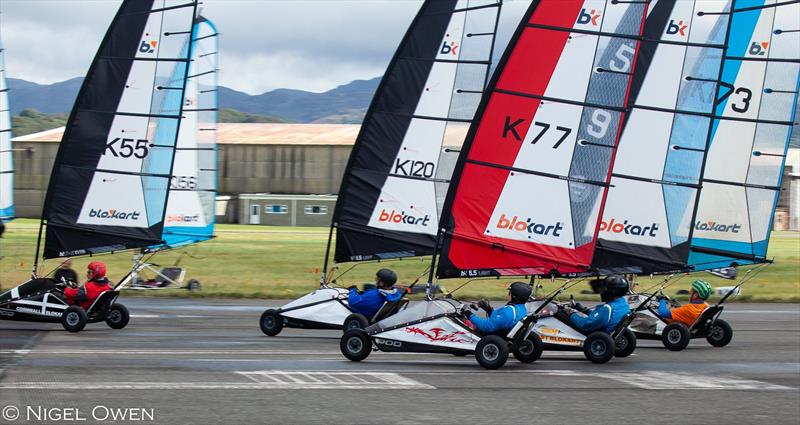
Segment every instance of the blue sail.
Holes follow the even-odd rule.
[[[6,80],[5,63],[2,42],[0,42],[0,220],[8,221],[14,218],[15,214],[13,191],[13,171],[12,130],[12,126],[10,108],[8,96],[8,88]]]
[[[723,66],[717,106],[711,130],[702,184],[691,241],[690,265],[699,270],[766,262],[767,250],[793,123],[800,84],[800,4],[773,0],[740,0],[734,2],[728,50]]]

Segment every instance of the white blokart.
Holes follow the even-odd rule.
[[[373,317],[366,317],[361,314],[353,312],[348,305],[348,290],[336,287],[323,286],[313,292],[295,300],[277,309],[269,309],[263,312],[260,318],[260,327],[263,333],[269,336],[274,336],[280,333],[284,327],[310,329],[346,329],[364,328],[377,321],[396,313],[408,301],[402,298],[393,302],[386,302]]]
[[[495,369],[503,366],[507,360],[510,351],[518,361],[529,363],[538,359],[542,351],[542,344],[538,337],[530,332],[531,321],[535,319],[535,315],[529,315],[513,327],[510,331],[499,334],[482,334],[475,330],[461,312],[466,306],[453,298],[439,298],[419,302],[409,306],[403,310],[364,329],[354,329],[346,330],[340,341],[340,348],[344,356],[352,361],[363,361],[374,350],[390,352],[441,353],[459,356],[474,354],[479,364],[488,369]]]
[[[532,330],[543,342],[545,350],[570,351],[582,351],[587,359],[594,363],[606,363],[614,357],[626,357],[632,354],[636,347],[636,337],[633,332],[627,329],[633,315],[626,316],[616,327],[612,333],[597,331],[586,333],[573,326],[566,313],[555,303],[550,303],[546,300],[529,303],[527,309],[541,309],[538,319],[532,322]],[[576,304],[571,301],[573,308]]]

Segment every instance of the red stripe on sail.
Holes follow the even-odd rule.
[[[447,258],[459,269],[514,269],[532,265],[532,256],[537,258],[536,265],[566,273],[584,271],[591,260],[594,243],[570,249],[486,236],[484,232],[508,178],[509,171],[466,163],[463,169],[452,207],[452,216],[456,225]],[[468,154],[468,159],[506,166],[513,166],[531,122],[540,104],[539,100],[497,93],[493,93],[485,109]],[[527,27],[520,36],[498,80],[496,88],[540,95],[544,94],[571,33],[560,31],[551,31]],[[584,2],[580,0],[542,0],[530,19],[529,23],[571,28],[577,20]],[[520,139],[510,131],[503,135],[508,126],[521,118],[525,121],[513,127]],[[502,246],[502,264],[498,264],[498,246]],[[548,202],[548,200],[521,200],[528,202]]]

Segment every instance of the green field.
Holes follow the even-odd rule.
[[[161,265],[172,265],[181,256],[181,265],[187,268],[187,278],[196,278],[203,284],[202,292],[191,294],[184,290],[148,291],[146,295],[163,296],[198,296],[272,298],[289,299],[307,293],[318,285],[327,237],[327,228],[296,228],[236,225],[219,225],[214,240],[183,250],[159,253],[152,261]],[[800,302],[800,232],[774,232],[769,253],[777,262],[745,286],[739,300],[756,301],[785,301]],[[19,219],[7,224],[6,235],[0,242],[0,286],[7,289],[23,281],[29,276],[35,249],[38,220]],[[399,273],[401,283],[408,283],[425,271],[429,264],[429,258],[386,262],[381,264],[369,263],[360,264],[337,280],[342,287],[372,281],[376,268],[391,267]],[[485,297],[500,299],[504,297],[508,280],[489,279],[471,282],[457,292],[458,296],[467,299]],[[109,278],[116,279],[126,274],[132,264],[130,252],[95,257],[109,264]],[[589,286],[579,283],[572,292],[580,299],[597,299],[594,295],[579,294]],[[74,267],[81,277],[90,258],[76,258]],[[697,273],[713,284],[727,286],[732,283],[704,273]],[[668,293],[687,287],[691,280],[691,275],[669,289]],[[645,288],[658,282],[658,278],[640,277],[640,287]],[[452,290],[465,281],[448,280],[441,282],[442,286]],[[56,260],[49,260],[44,267],[48,272],[60,263]],[[555,286],[551,282],[545,282],[544,291]],[[351,264],[343,264],[338,271],[344,272]]]

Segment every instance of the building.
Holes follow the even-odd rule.
[[[239,197],[239,223],[258,225],[287,226],[310,226],[321,227],[330,226],[337,197],[333,195],[292,195],[270,194],[243,194]]]

